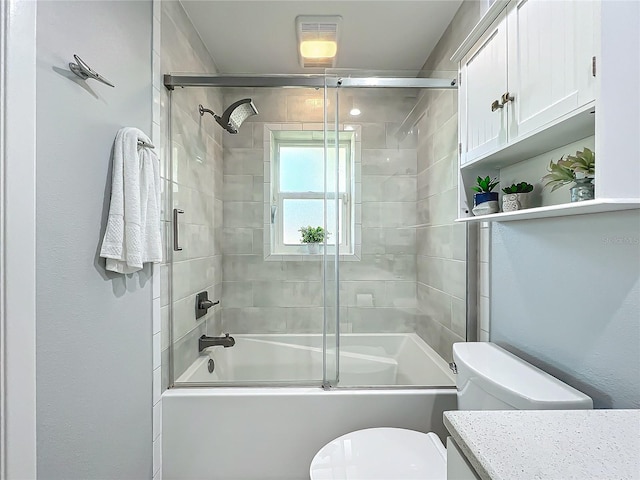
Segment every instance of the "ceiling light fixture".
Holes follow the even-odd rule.
[[[337,50],[337,45],[335,41],[317,40],[307,40],[300,43],[300,53],[302,57],[311,59],[328,58],[332,58],[336,56]]]
[[[298,47],[298,54],[300,65],[304,68],[328,68],[335,67],[337,53],[339,33],[339,28],[342,20],[340,16],[313,16],[301,15],[296,18],[296,28]]]
[[[350,115],[353,116],[359,116],[361,114],[361,110],[357,108],[352,108],[350,111]]]

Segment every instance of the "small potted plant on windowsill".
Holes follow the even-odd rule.
[[[498,185],[499,181],[495,178],[492,179],[488,176],[484,178],[477,176],[477,186],[471,188],[475,191],[474,198],[474,207],[472,210],[473,214],[477,216],[495,213],[499,212],[498,197],[498,192],[491,191]]]
[[[318,253],[319,249],[319,244],[324,242],[325,237],[328,237],[329,233],[321,226],[316,227],[309,226],[298,229],[302,233],[301,240],[302,244],[307,244],[308,251],[312,254]]]
[[[504,194],[502,198],[502,208],[503,212],[515,211],[525,209],[529,207],[529,194],[534,190],[534,186],[526,182],[521,182],[515,185],[515,183],[508,187],[502,189]]]
[[[578,151],[575,156],[568,155],[562,158],[555,163],[551,161],[548,168],[549,173],[541,179],[545,183],[544,187],[551,187],[551,192],[561,187],[570,183],[574,183],[574,186],[570,189],[571,197],[571,202],[576,202],[594,199],[595,194],[593,181],[595,177],[595,153],[586,147],[582,151]]]

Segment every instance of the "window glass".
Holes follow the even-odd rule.
[[[281,192],[324,192],[324,172],[323,168],[324,158],[324,148],[320,146],[290,146],[282,145],[280,149],[279,184]],[[342,193],[346,191],[347,146],[340,146],[339,151],[340,160],[339,183],[339,188]],[[328,191],[334,191],[335,173],[335,149],[329,147],[328,151],[327,168]]]
[[[316,227],[324,225],[324,200],[320,199],[283,199],[283,243],[287,245],[301,245],[301,237],[300,228],[310,226]],[[327,228],[329,235],[326,242],[331,245],[335,244],[335,206],[334,201],[328,200]],[[340,198],[339,203],[339,214],[340,220],[342,223],[342,201]]]
[[[323,147],[280,146],[280,171],[279,179],[281,192],[322,192],[324,189],[324,175],[323,162],[324,151]]]

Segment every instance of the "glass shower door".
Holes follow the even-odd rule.
[[[323,388],[335,387],[339,384],[340,361],[340,328],[339,261],[341,250],[346,248],[351,232],[345,231],[345,224],[351,216],[349,209],[347,192],[351,185],[347,185],[347,172],[352,173],[348,160],[352,154],[350,143],[346,143],[338,122],[339,100],[336,78],[328,75],[325,79],[324,97],[324,150],[325,154],[324,189],[324,220],[326,235],[324,245],[323,272],[324,286],[323,367]]]
[[[326,169],[333,152],[325,143],[324,115],[325,89],[295,88],[187,87],[170,92],[171,120],[166,151],[171,156],[165,179],[167,258],[166,272],[169,288],[163,294],[164,312],[169,324],[164,360],[171,373],[170,384],[178,386],[276,386],[286,385],[319,386],[337,381],[336,329],[337,297],[334,237],[335,195],[326,192],[325,183],[334,184]],[[218,114],[234,102],[250,97],[259,113],[243,122],[236,135],[224,131],[208,112],[202,117],[198,110],[199,103]],[[299,230],[306,226],[321,227],[331,234],[320,246],[303,243]],[[206,292],[211,308],[198,309],[199,294]]]
[[[448,367],[453,342],[465,340],[467,290],[466,226],[454,223],[457,216],[457,129],[455,72],[432,73],[426,79],[417,72],[365,72],[336,70],[328,74],[327,129],[333,135],[331,148],[338,157],[343,146],[351,146],[352,156],[346,156],[347,167],[338,167],[327,188],[328,201],[342,214],[334,227],[342,240],[334,253],[337,268],[327,280],[330,307],[334,307],[339,321],[326,327],[327,347],[325,355],[327,371],[336,366],[335,385],[342,387],[363,387],[452,386],[454,382]]]

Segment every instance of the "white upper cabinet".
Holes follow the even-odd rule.
[[[637,140],[640,129],[640,61],[640,1],[556,0],[493,0],[487,11],[453,55],[452,61],[459,62],[459,125],[460,159],[458,189],[458,221],[507,221],[604,212],[640,208],[640,163],[637,152]],[[587,146],[597,153],[594,181],[595,199],[571,203],[570,184],[553,193],[543,189],[541,178],[547,173],[549,160],[557,160]],[[499,178],[501,188],[524,180],[534,186],[534,200],[528,209],[477,216],[472,214],[475,179],[488,176]]]
[[[507,89],[507,34],[506,11],[503,11],[472,50],[461,61],[459,99],[460,143],[461,162],[466,163],[500,148],[507,143],[507,119],[499,97]]]
[[[513,0],[509,3],[496,1],[493,8],[502,8],[493,22],[460,60],[459,110],[460,130],[460,158],[462,166],[487,157],[501,156],[503,150],[557,122],[582,111],[594,105],[596,92],[596,63],[598,44],[598,2],[589,0]],[[576,119],[573,135],[567,142],[587,136],[580,131],[585,121],[584,116]],[[567,132],[573,128],[570,121],[564,127]]]
[[[597,2],[591,1],[541,0],[514,0],[507,8],[508,76],[508,96],[513,98],[509,106],[508,136],[510,141],[527,134],[595,100],[596,79],[593,60],[596,55],[596,12]]]

